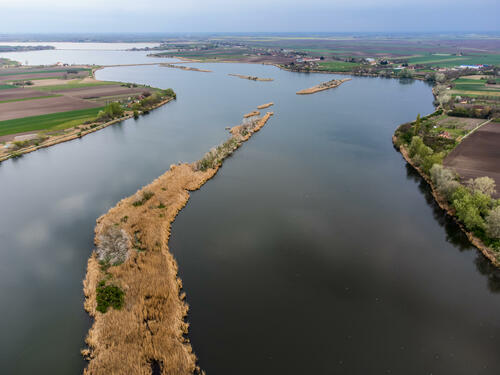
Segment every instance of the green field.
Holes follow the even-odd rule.
[[[0,84],[0,90],[9,89],[15,88],[15,87],[10,85]]]
[[[473,54],[465,56],[448,55],[450,56],[435,55],[431,55],[408,58],[408,62],[411,64],[420,64],[432,66],[448,67],[452,67],[462,65],[472,65],[479,64],[496,65],[500,65],[500,54]]]
[[[4,121],[0,121],[0,136],[32,131],[53,130],[58,130],[75,126],[84,122],[94,119],[99,111],[103,109],[103,107],[95,108],[71,111],[57,113],[37,116],[28,117]]]
[[[455,84],[454,90],[479,91],[500,91],[500,79],[498,78],[495,79],[497,87],[485,86],[486,82],[485,80],[479,80],[463,78],[459,78],[452,82]]]
[[[360,66],[360,64],[356,63],[337,61],[329,61],[327,62],[321,62],[320,61],[318,70],[337,72],[347,72],[351,71],[355,68]]]

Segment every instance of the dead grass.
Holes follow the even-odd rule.
[[[253,111],[244,115],[244,118],[248,118],[256,116],[260,114],[260,112],[258,111]]]
[[[180,210],[184,207],[189,198],[189,191],[197,190],[216,173],[221,164],[204,171],[198,170],[194,164],[173,165],[167,172],[132,196],[124,199],[97,220],[95,243],[99,246],[102,235],[114,227],[127,234],[132,243],[128,258],[123,264],[102,269],[94,252],[88,262],[87,275],[84,281],[85,309],[95,318],[86,340],[88,348],[81,352],[90,361],[83,374],[151,374],[151,361],[157,361],[163,374],[176,375],[197,373],[196,358],[186,336],[189,324],[184,321],[189,308],[181,292],[182,282],[177,276],[178,266],[168,248],[171,224]],[[125,292],[124,307],[119,310],[110,309],[104,314],[96,311],[96,286],[105,277]],[[251,127],[244,125],[232,128],[231,133],[239,146],[265,125],[272,113],[268,113]],[[150,197],[141,205],[132,204],[147,191]]]
[[[262,110],[260,109],[265,109],[269,107],[274,105],[274,103],[273,102],[269,102],[269,103],[264,104],[257,107],[257,109]]]
[[[296,93],[298,95],[302,95],[311,94],[340,86],[341,84],[352,79],[348,78],[347,78],[345,79],[337,80],[333,80],[321,83],[317,85],[307,89],[301,90]]]
[[[250,80],[256,81],[267,82],[273,81],[273,79],[271,78],[262,78],[255,76],[251,76],[236,74],[227,74],[230,76],[238,77],[238,78]]]

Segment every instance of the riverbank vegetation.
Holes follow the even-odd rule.
[[[394,142],[411,164],[416,167],[432,186],[437,201],[461,224],[463,229],[480,241],[474,243],[487,255],[492,255],[495,264],[500,265],[500,223],[498,219],[500,210],[500,200],[495,198],[497,191],[496,182],[488,176],[484,176],[463,180],[453,169],[443,166],[443,160],[473,131],[490,121],[482,119],[474,119],[452,116],[453,110],[440,109],[430,115],[422,118],[418,117],[414,122],[401,125],[395,133]]]
[[[230,138],[213,149],[199,161],[191,164],[172,165],[168,171],[132,196],[124,199],[97,220],[96,239],[97,248],[88,262],[87,274],[84,282],[85,308],[95,318],[86,340],[89,347],[81,352],[89,362],[84,374],[137,373],[150,373],[152,362],[161,373],[176,374],[204,373],[196,366],[196,357],[186,336],[189,324],[185,321],[188,309],[180,280],[177,275],[177,265],[168,247],[171,225],[177,214],[186,204],[189,198],[189,191],[197,190],[216,174],[225,159],[266,124],[273,113],[269,112],[261,118],[257,118],[232,128]]]
[[[8,87],[0,91],[0,161],[27,152],[33,151],[35,146],[46,147],[76,137],[80,137],[91,131],[97,130],[122,118],[137,117],[177,97],[172,89],[164,90],[138,84],[98,81],[91,77],[92,69],[84,66],[68,67],[64,69],[57,67],[23,67],[4,69],[0,74],[0,83],[4,82]],[[19,82],[32,82],[29,87],[15,87]],[[26,137],[30,139],[39,139],[44,138],[44,142],[24,142]],[[19,147],[21,140],[26,147],[24,149]]]

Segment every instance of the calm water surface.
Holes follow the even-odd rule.
[[[174,223],[170,246],[178,262],[190,308],[190,337],[201,367],[211,374],[499,374],[500,321],[500,277],[434,204],[426,187],[392,147],[390,138],[397,124],[433,110],[430,88],[421,82],[403,83],[395,80],[356,78],[337,89],[305,97],[294,93],[333,76],[289,73],[266,65],[208,64],[213,73],[190,72],[153,66],[110,68],[98,72],[98,79],[133,81],[176,90],[179,99],[137,120],[129,120],[82,138],[0,164],[0,314],[0,367],[5,374],[78,374],[85,365],[79,354],[90,321],[83,309],[82,280],[92,247],[95,219],[116,203],[167,170],[173,162],[198,160],[204,152],[227,137],[225,127],[237,124],[244,113],[265,102],[275,101],[275,117],[224,164],[218,175],[193,196]],[[254,82],[227,76],[229,72],[275,78],[275,82]],[[112,63],[135,59],[135,53],[117,52]],[[103,58],[100,51],[90,57],[96,61]]]

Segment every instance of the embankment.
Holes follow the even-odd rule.
[[[127,111],[123,116],[104,123],[96,124],[81,125],[70,129],[58,135],[51,135],[45,138],[42,142],[22,148],[18,150],[12,151],[8,149],[0,149],[0,162],[12,158],[20,157],[24,154],[32,152],[42,148],[53,146],[60,143],[70,141],[79,138],[130,118],[134,117],[133,112]],[[169,102],[174,99],[170,97],[152,106],[147,110],[153,110]]]
[[[224,159],[264,126],[271,116],[270,112],[261,118],[232,128],[230,139],[207,153],[203,159],[195,163],[174,165],[164,174],[132,196],[124,199],[97,220],[95,231],[96,250],[88,261],[87,275],[84,281],[85,308],[94,319],[86,340],[88,348],[81,352],[90,361],[84,374],[151,374],[153,367],[162,374],[183,375],[203,372],[196,366],[196,359],[187,336],[188,325],[185,321],[188,308],[182,288],[182,283],[177,274],[178,267],[168,247],[171,225],[179,211],[185,206],[189,198],[189,191],[197,190],[217,173]],[[98,288],[104,284],[120,288],[124,294],[122,307],[118,309],[110,308],[105,312],[101,312],[102,297],[98,297]]]
[[[453,219],[468,238],[471,243],[482,252],[484,256],[490,260],[493,265],[500,268],[500,263],[494,251],[483,243],[480,239],[466,229],[464,225],[457,219],[454,209],[449,205],[445,197],[441,196],[438,192],[432,181],[411,159],[404,145],[400,145],[399,150],[403,157],[420,175],[427,183],[430,186],[432,195],[439,206],[442,209]],[[396,147],[396,136],[392,136],[393,143]]]
[[[317,85],[307,89],[301,90],[296,93],[298,95],[304,95],[311,94],[322,91],[338,87],[339,86],[343,83],[352,79],[350,78],[344,78],[346,79],[337,80],[333,80],[321,83]]]

